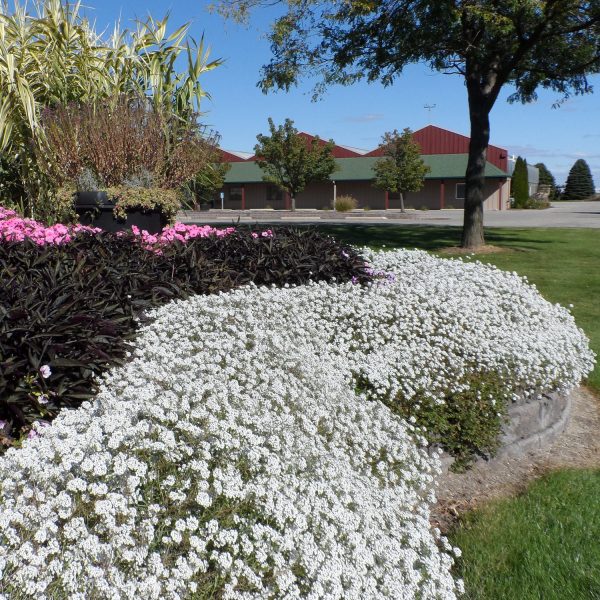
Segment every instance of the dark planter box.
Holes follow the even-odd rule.
[[[117,219],[113,212],[115,204],[108,196],[106,192],[98,191],[96,192],[76,192],[75,197],[75,210],[79,218],[80,224],[99,228],[108,232],[114,232],[131,229],[132,225],[153,234],[160,233],[167,224],[167,220],[161,212],[156,210],[146,211],[139,209],[128,209],[126,219]]]

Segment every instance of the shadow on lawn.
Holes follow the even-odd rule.
[[[391,224],[365,225],[358,224],[347,225],[312,225],[303,227],[317,228],[322,232],[332,235],[344,242],[357,246],[369,246],[373,248],[395,248],[402,247],[411,249],[416,248],[424,250],[433,250],[460,245],[461,227],[416,225],[406,226]],[[528,235],[523,235],[522,231],[517,234],[514,230],[506,229],[485,229],[486,244],[503,246],[518,251],[534,251],[551,242],[540,235],[531,234],[529,229]]]

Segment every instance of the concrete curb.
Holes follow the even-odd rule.
[[[510,406],[508,410],[509,421],[505,426],[502,434],[501,445],[495,456],[488,460],[481,458],[475,461],[479,463],[490,462],[508,457],[519,458],[534,450],[538,450],[551,445],[560,434],[564,432],[569,422],[572,411],[572,400],[571,395],[550,394],[544,395],[539,399],[531,400],[524,397]],[[441,455],[442,473],[447,473],[455,459],[445,452]]]

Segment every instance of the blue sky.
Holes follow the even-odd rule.
[[[393,86],[386,88],[378,84],[356,84],[350,87],[332,86],[319,102],[311,102],[311,82],[307,81],[289,93],[279,92],[265,95],[256,87],[261,66],[269,61],[270,53],[265,34],[274,13],[270,8],[258,11],[247,29],[208,12],[206,2],[186,0],[168,2],[157,0],[85,0],[86,12],[99,29],[111,26],[120,16],[123,25],[129,25],[132,19],[144,17],[149,12],[157,19],[169,11],[172,30],[187,20],[192,22],[190,32],[195,38],[204,34],[213,58],[224,58],[226,63],[202,77],[201,84],[212,97],[202,105],[205,121],[222,135],[221,145],[226,149],[252,151],[258,133],[268,132],[267,119],[270,115],[278,124],[288,117],[294,121],[297,128],[343,144],[368,149],[374,148],[385,131],[409,127],[415,130],[430,123],[468,135],[469,127],[465,90],[461,77],[434,73],[424,65],[410,65]],[[598,93],[570,99],[558,110],[551,107],[558,96],[550,92],[541,92],[538,102],[529,105],[509,104],[505,101],[511,90],[507,88],[493,110],[491,117],[491,143],[507,148],[510,154],[521,154],[531,163],[543,161],[561,184],[576,159],[584,158],[591,167],[596,186],[600,189],[600,75],[590,78]],[[430,112],[423,107],[427,104],[436,106]]]

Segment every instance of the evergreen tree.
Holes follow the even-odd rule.
[[[337,167],[332,152],[334,145],[333,140],[323,144],[317,136],[309,142],[300,135],[290,119],[286,119],[284,124],[276,127],[273,120],[268,118],[270,135],[257,134],[258,143],[254,148],[258,166],[264,171],[263,180],[274,184],[290,194],[292,211],[296,210],[296,197],[310,182],[327,180]]]
[[[401,209],[404,213],[404,194],[408,192],[417,192],[423,187],[426,174],[430,171],[430,167],[426,166],[422,159],[419,145],[413,140],[412,131],[406,127],[401,134],[396,130],[385,133],[382,139],[382,147],[384,151],[384,158],[376,162],[374,168],[376,177],[375,182],[376,187],[400,194]]]
[[[595,195],[595,188],[591,172],[589,166],[586,161],[582,159],[578,159],[571,168],[567,179],[563,196],[563,200],[583,200],[591,197]]]
[[[556,182],[555,178],[551,172],[544,163],[538,163],[534,165],[539,171],[539,186],[549,186],[549,200],[554,200],[558,199],[559,195],[559,191]]]
[[[519,156],[516,161],[515,167],[512,175],[511,188],[515,208],[523,208],[526,206],[529,199],[529,188],[527,164],[526,160]]]

